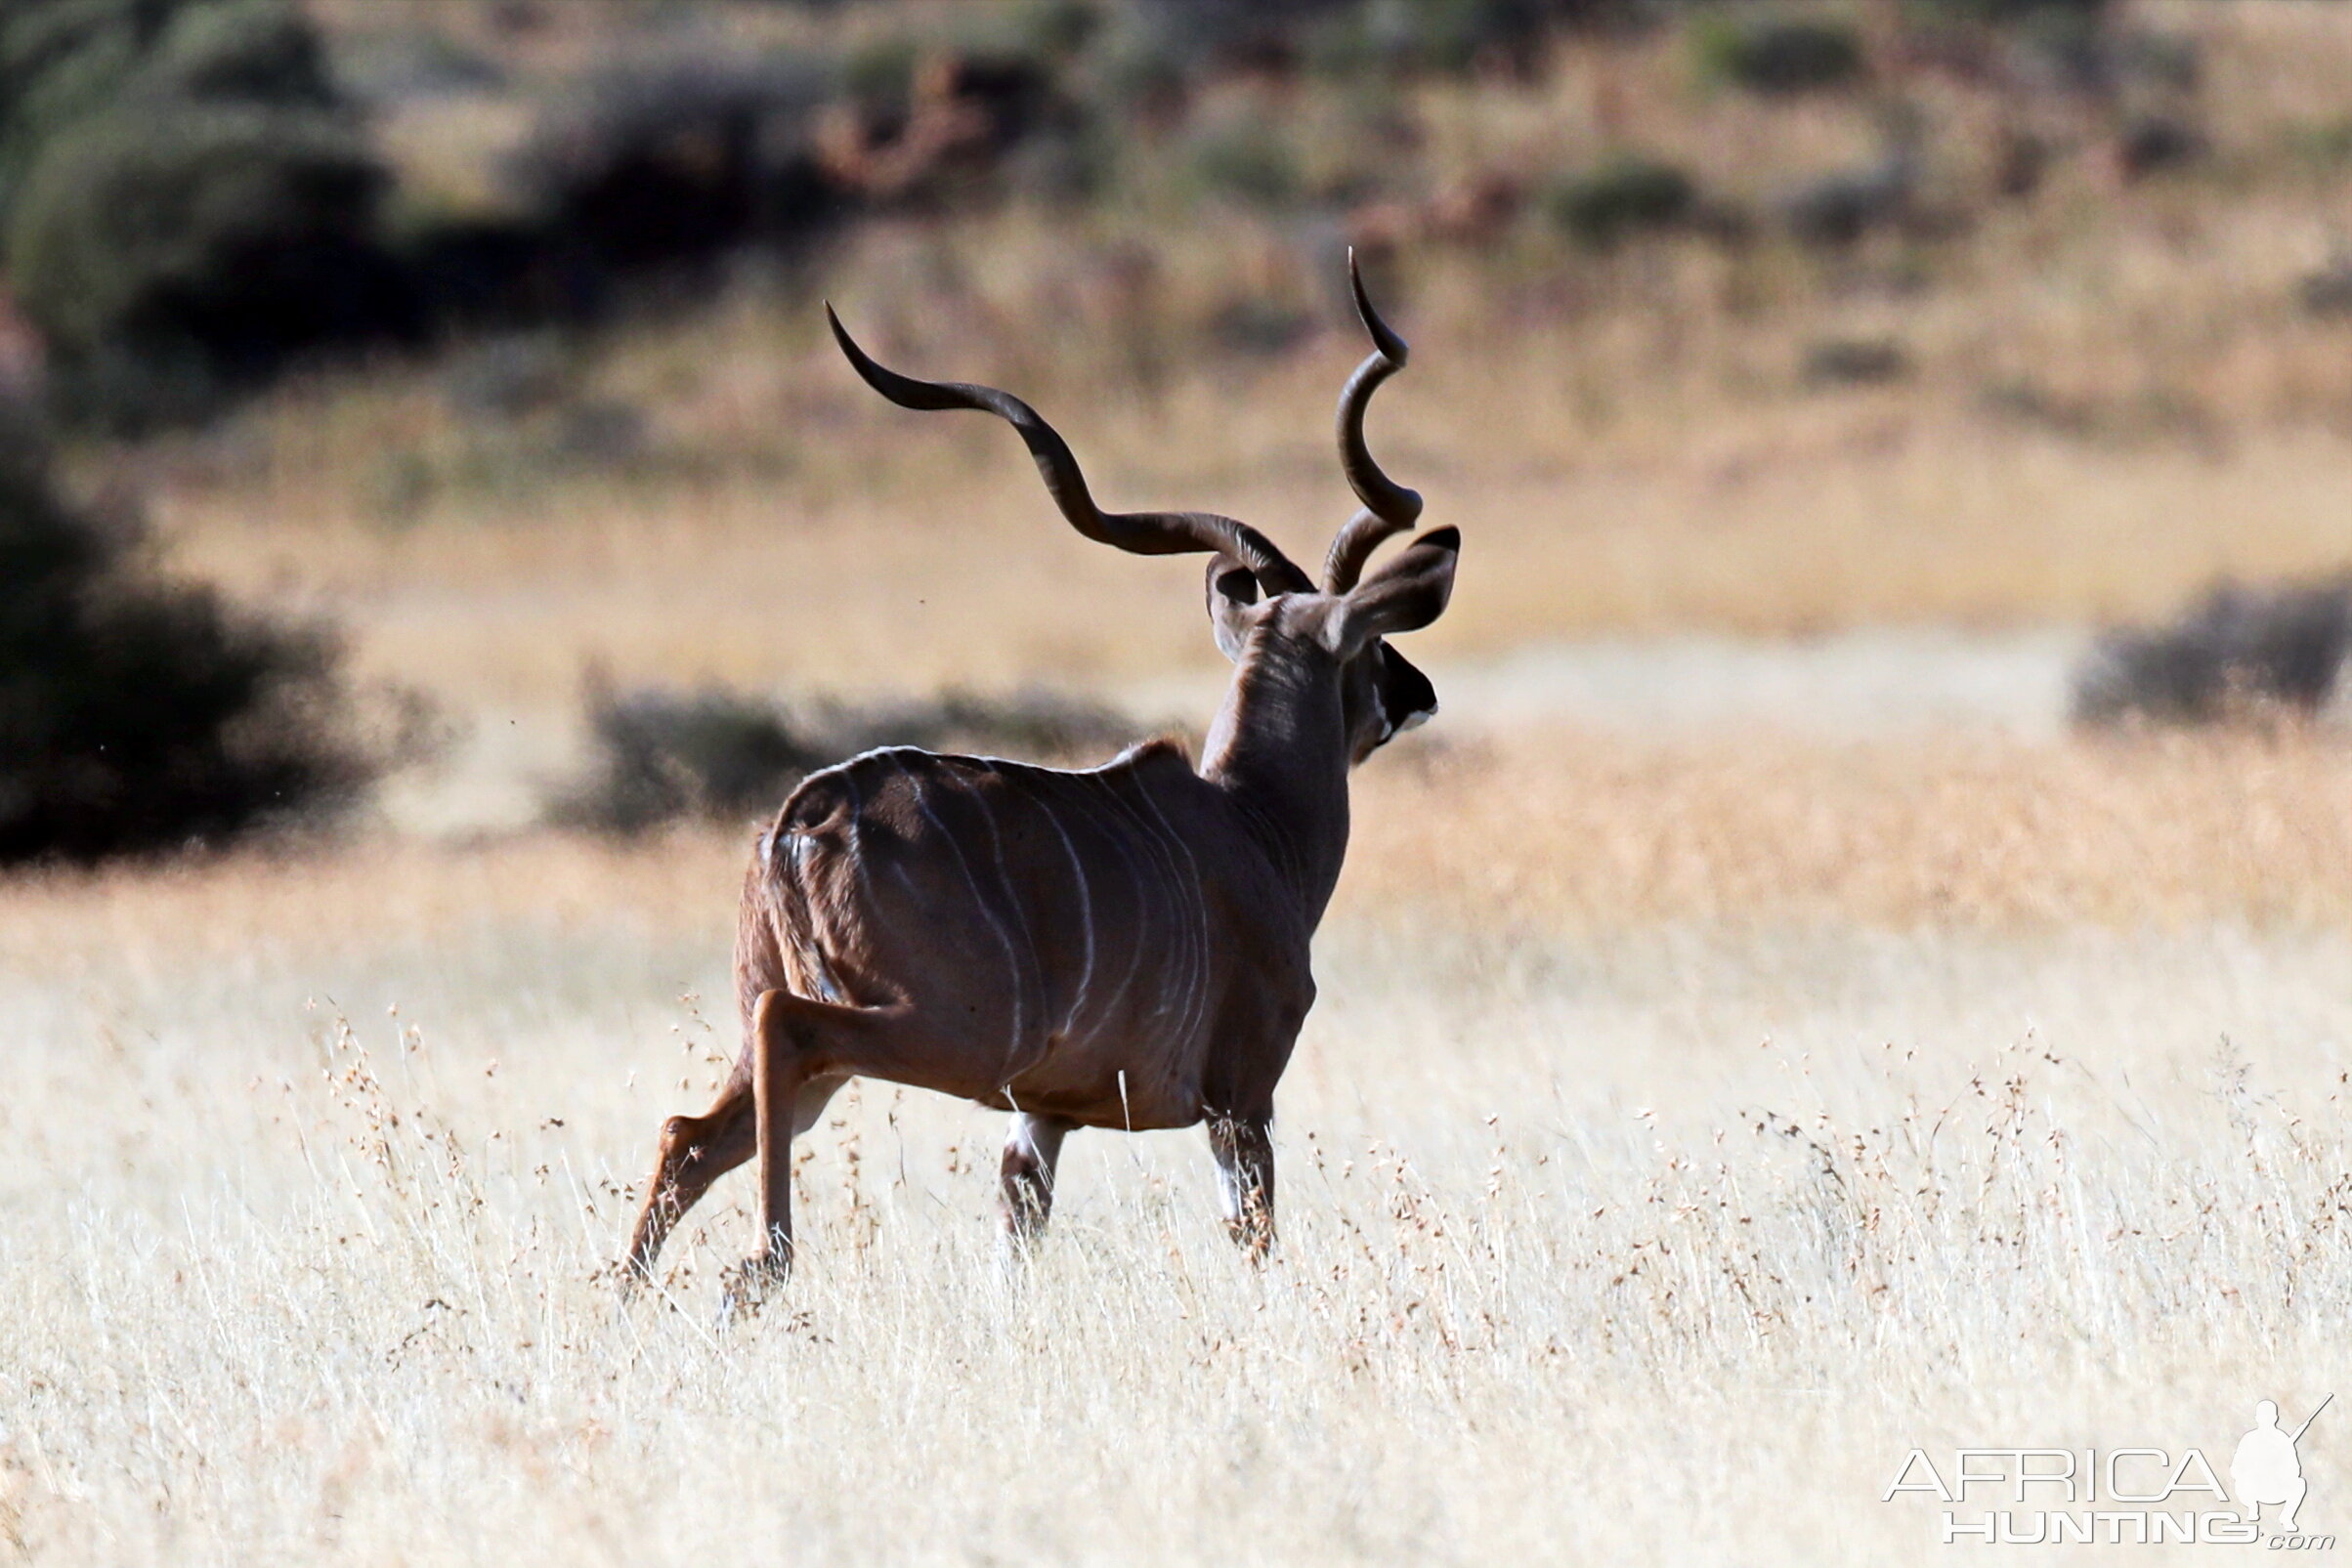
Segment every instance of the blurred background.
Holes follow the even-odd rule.
[[[2352,508],[2352,6],[2106,0],[9,0],[0,10],[0,386],[11,413],[0,497],[0,859],[78,858],[226,838],[312,804],[436,835],[566,823],[632,832],[688,814],[746,820],[816,761],[884,739],[1074,756],[1167,721],[1205,722],[1219,679],[1190,570],[1088,546],[1054,517],[1015,441],[987,421],[910,416],[858,385],[822,330],[825,298],[893,365],[1015,388],[1063,426],[1109,504],[1230,511],[1311,558],[1349,510],[1329,438],[1329,404],[1363,345],[1344,300],[1348,246],[1416,356],[1372,412],[1374,446],[1470,543],[1455,612],[1424,639],[1455,737],[1550,721],[1655,734],[1741,719],[1846,733],[1953,719],[2046,738],[2073,722],[2165,726],[2322,713],[2342,657]]]

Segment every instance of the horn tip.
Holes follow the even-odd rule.
[[[867,368],[871,361],[849,332],[831,302],[824,301],[825,314],[832,333],[844,355],[867,380],[873,379]]]
[[[1409,351],[1405,342],[1385,320],[1371,302],[1363,278],[1354,246],[1348,246],[1348,270],[1352,295],[1361,321],[1376,349],[1400,367],[1406,362]]]

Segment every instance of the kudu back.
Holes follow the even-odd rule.
[[[1365,571],[1377,547],[1416,523],[1423,500],[1383,474],[1364,445],[1363,416],[1373,391],[1406,362],[1406,347],[1372,308],[1350,259],[1355,302],[1374,348],[1344,388],[1337,416],[1342,468],[1362,507],[1334,538],[1319,585],[1248,524],[1208,513],[1103,513],[1061,437],[1018,398],[982,386],[916,381],[875,363],[828,310],[838,345],[868,385],[902,407],[991,411],[1021,434],[1064,518],[1085,536],[1141,555],[1207,552],[1211,623],[1235,671],[1196,769],[1176,742],[1154,740],[1088,772],[887,747],[808,776],[759,835],[744,888],[734,962],[744,1051],[708,1112],[669,1119],[626,1261],[632,1276],[648,1275],[667,1232],[722,1173],[757,1157],[762,1247],[746,1269],[778,1274],[791,1258],[790,1145],[850,1078],[871,1077],[960,1096],[1014,1114],[1003,1163],[1004,1221],[1016,1237],[1035,1233],[1049,1212],[1058,1148],[1074,1127],[1163,1129],[1208,1122],[1227,1220],[1237,1240],[1262,1254],[1273,1239],[1273,1096],[1314,995],[1308,946],[1340,874],[1348,833],[1347,771],[1395,735],[1436,711],[1434,690],[1385,639],[1434,621],[1450,596],[1460,537],[1450,527],[1423,534],[1380,569]]]

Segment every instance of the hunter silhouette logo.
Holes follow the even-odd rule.
[[[2202,1450],[2138,1446],[2084,1448],[1972,1447],[1955,1450],[1942,1469],[1922,1448],[1909,1450],[1881,1499],[1889,1503],[1905,1493],[1926,1494],[1942,1504],[1940,1531],[1944,1544],[2167,1544],[2259,1545],[2271,1550],[2328,1550],[2337,1545],[2332,1535],[2304,1533],[2298,1518],[2309,1492],[2297,1444],[2334,1398],[2331,1393],[2291,1430],[2282,1425],[2279,1405],[2269,1398],[2256,1402],[2254,1426],[2240,1439],[2230,1461],[2228,1486]]]
[[[2248,1519],[2259,1520],[2263,1506],[2280,1505],[2278,1532],[2290,1537],[2299,1533],[2295,1515],[2307,1493],[2296,1445],[2332,1397],[2332,1393],[2290,1434],[2280,1428],[2278,1405],[2267,1398],[2257,1404],[2256,1426],[2239,1442],[2230,1473],[2239,1501],[2245,1506]]]

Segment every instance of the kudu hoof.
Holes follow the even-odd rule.
[[[764,1252],[747,1258],[725,1272],[722,1278],[721,1320],[726,1321],[755,1314],[765,1302],[769,1294],[787,1282],[791,1268],[790,1253]]]

